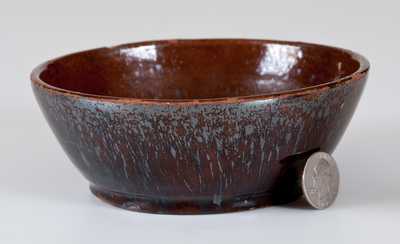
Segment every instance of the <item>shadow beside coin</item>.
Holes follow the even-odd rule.
[[[310,210],[314,210],[314,208],[312,208],[307,202],[306,200],[303,196],[301,197],[295,201],[287,204],[281,205],[276,206],[276,207],[285,208],[295,209]]]

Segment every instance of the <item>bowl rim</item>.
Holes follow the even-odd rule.
[[[95,48],[71,53],[52,59],[40,64],[34,68],[30,75],[32,85],[45,89],[49,92],[67,96],[78,99],[85,99],[106,102],[128,104],[180,104],[184,105],[195,104],[222,103],[237,103],[261,100],[265,100],[281,98],[304,96],[309,94],[321,92],[324,90],[333,88],[338,86],[343,85],[355,80],[359,80],[367,76],[370,68],[370,62],[362,55],[350,50],[333,46],[319,44],[306,42],[265,39],[250,39],[228,38],[212,38],[210,39],[170,39],[154,40],[128,43],[106,47]],[[127,48],[150,45],[187,44],[194,42],[235,42],[245,44],[272,44],[296,46],[309,46],[332,49],[344,52],[348,54],[359,63],[358,69],[352,73],[340,78],[325,82],[315,85],[297,89],[285,90],[277,92],[240,96],[234,96],[210,98],[188,98],[182,99],[170,98],[166,99],[146,98],[123,97],[103,95],[99,95],[70,90],[50,85],[40,78],[40,74],[52,63],[63,58],[91,51],[106,49],[112,50],[114,49]]]

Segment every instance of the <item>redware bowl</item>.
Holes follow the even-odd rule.
[[[289,202],[299,197],[301,192],[294,182],[293,172],[310,153],[317,151],[332,153],[351,119],[365,84],[369,67],[368,61],[360,55],[343,49],[307,43],[264,40],[223,39],[219,40],[185,40],[151,41],[90,50],[72,54],[49,61],[37,67],[31,74],[33,90],[41,108],[56,137],[71,160],[90,183],[91,190],[98,197],[116,206],[131,210],[158,213],[190,214],[234,211]]]

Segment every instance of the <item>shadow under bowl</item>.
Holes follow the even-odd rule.
[[[72,54],[49,61],[37,67],[31,74],[33,91],[48,122],[67,155],[89,182],[93,193],[107,202],[126,209],[156,213],[193,214],[234,211],[293,201],[301,195],[292,172],[304,162],[304,156],[319,150],[332,153],[351,119],[365,84],[369,67],[368,61],[360,55],[343,49],[307,43],[265,40],[209,39],[205,40],[175,40],[143,42],[90,50]]]

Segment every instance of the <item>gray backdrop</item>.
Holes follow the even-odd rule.
[[[233,243],[268,243],[273,241],[309,243],[366,243],[385,242],[394,243],[399,240],[400,212],[400,161],[398,157],[400,143],[399,60],[400,50],[399,1],[211,1],[90,1],[2,1],[0,5],[0,229],[0,243],[109,243],[113,241],[133,242],[194,243],[228,242]],[[101,203],[89,193],[87,183],[69,161],[56,141],[38,108],[31,92],[29,74],[33,67],[49,58],[84,49],[150,39],[187,38],[204,38],[208,37],[267,38],[307,41],[333,45],[355,50],[366,56],[371,62],[371,70],[368,84],[353,120],[334,154],[340,168],[342,180],[341,191],[335,205],[325,211],[311,211],[295,205],[268,208],[239,213],[202,216],[169,216],[142,214],[120,210]]]

